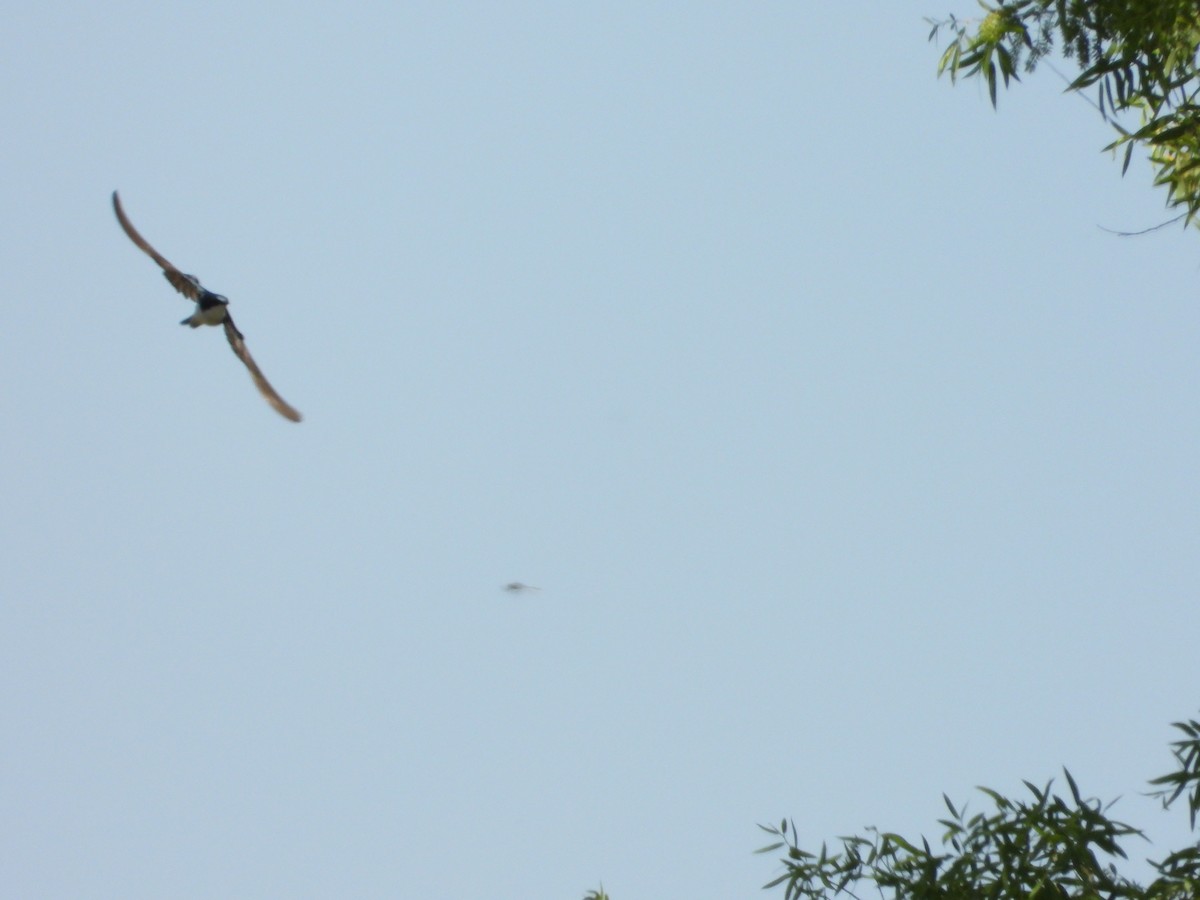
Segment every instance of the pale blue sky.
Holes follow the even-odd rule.
[[[1199,256],[1188,232],[1122,241],[1096,227],[1143,228],[1166,217],[1143,164],[1121,179],[1097,115],[1045,71],[990,106],[981,87],[939,82],[923,16],[951,11],[935,3],[209,4],[194,11],[157,3],[15,5],[0,40],[3,281],[0,626],[0,885],[22,898],[296,897],[577,898],[602,880],[616,900],[753,897],[776,870],[755,824],[790,816],[810,843],[870,825],[936,836],[941,792],[972,802],[975,783],[1010,789],[1070,767],[1087,792],[1126,797],[1116,812],[1174,840],[1187,832],[1135,792],[1168,767],[1169,721],[1196,711]],[[134,223],[173,262],[225,295],[263,370],[307,421],[292,426],[266,407],[216,328],[193,332],[176,323],[191,310],[117,228],[108,199],[117,188]],[[542,587],[536,594],[503,594],[512,579]]]

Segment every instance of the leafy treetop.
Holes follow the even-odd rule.
[[[940,60],[938,71],[952,77],[983,77],[995,107],[998,83],[1019,80],[1018,68],[1030,73],[1057,47],[1082,70],[1067,89],[1078,92],[1094,90],[1094,105],[1117,132],[1117,138],[1104,149],[1124,152],[1123,174],[1128,168],[1134,146],[1145,145],[1156,173],[1155,184],[1167,186],[1169,207],[1183,207],[1180,219],[1200,225],[1200,63],[1200,2],[1196,0],[1005,0],[995,7],[980,2],[986,13],[981,19],[932,21],[931,40],[947,30],[953,39]]]
[[[765,887],[785,886],[785,900],[829,900],[840,895],[861,898],[855,889],[874,888],[870,896],[910,900],[1144,900],[1196,900],[1200,895],[1200,842],[1151,863],[1157,877],[1144,886],[1120,874],[1114,860],[1127,858],[1121,840],[1143,833],[1106,815],[1110,806],[1084,797],[1067,771],[1068,798],[1026,781],[1029,798],[1010,799],[988,788],[979,788],[989,799],[994,811],[971,814],[944,798],[950,817],[938,821],[943,828],[940,848],[931,847],[929,840],[911,841],[897,834],[868,829],[868,836],[839,837],[840,849],[831,851],[824,843],[816,854],[799,846],[794,825],[785,819],[779,826],[759,826],[779,840],[757,852],[768,853],[787,848],[781,860],[785,871]],[[1165,809],[1186,792],[1192,828],[1200,811],[1200,721],[1174,723],[1185,737],[1171,745],[1177,765],[1173,772],[1151,781]]]

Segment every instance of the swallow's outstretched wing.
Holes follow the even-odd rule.
[[[119,223],[131,241],[153,259],[163,270],[165,276],[174,288],[190,300],[198,301],[202,289],[198,281],[194,276],[186,275],[160,254],[139,234],[125,214],[119,199],[118,193],[114,190],[112,198],[114,210]]]
[[[243,336],[227,312],[223,323],[226,336],[233,351],[246,367],[259,391],[276,411],[286,418],[294,422],[300,422],[302,418],[301,414],[283,400],[270,384],[260,370],[246,347]]]

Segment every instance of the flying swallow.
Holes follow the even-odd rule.
[[[526,591],[540,591],[539,587],[528,585],[518,582],[512,582],[505,585],[503,588],[506,592],[514,593],[518,593]]]
[[[182,320],[181,324],[196,328],[202,325],[222,325],[233,352],[247,368],[257,388],[271,406],[284,417],[294,422],[300,422],[302,418],[300,413],[284,401],[269,383],[256,364],[246,347],[242,333],[238,330],[228,312],[228,299],[205,289],[195,276],[183,273],[158,252],[138,233],[124,213],[117,192],[114,191],[112,199],[115,213],[119,223],[132,242],[149,256],[162,268],[165,278],[180,294],[196,303],[196,310],[192,315]]]

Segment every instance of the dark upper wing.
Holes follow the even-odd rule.
[[[224,329],[230,345],[233,351],[248,369],[257,388],[275,410],[286,418],[294,422],[300,422],[302,418],[301,414],[282,399],[270,384],[257,366],[245,345],[243,336],[227,313],[224,322]]]
[[[194,277],[185,275],[164,257],[157,252],[136,230],[125,214],[119,199],[118,193],[114,191],[112,199],[115,213],[121,226],[132,242],[153,259],[162,268],[167,279],[177,291],[192,300],[198,300],[202,288]]]

